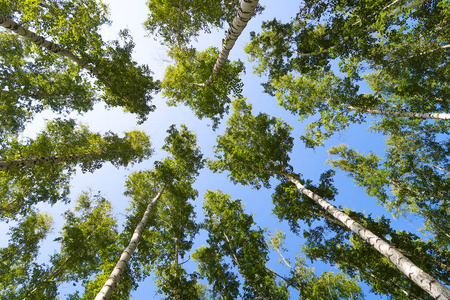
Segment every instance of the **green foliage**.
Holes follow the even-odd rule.
[[[133,131],[125,134],[125,137],[121,138],[111,132],[103,136],[97,133],[90,132],[86,126],[77,126],[74,120],[56,120],[47,123],[46,129],[34,139],[20,141],[16,136],[5,142],[0,152],[1,161],[24,160],[35,158],[44,158],[61,157],[60,161],[9,169],[1,171],[0,183],[0,195],[1,207],[0,211],[2,218],[13,218],[17,214],[24,214],[33,205],[39,202],[47,202],[53,204],[59,201],[68,201],[69,181],[78,164],[84,172],[92,172],[102,166],[105,162],[109,161],[117,167],[126,166],[134,162],[139,162],[149,157],[152,153],[151,144],[147,135],[140,131]]]
[[[308,147],[322,145],[324,140],[337,131],[345,130],[351,123],[360,123],[366,120],[361,113],[369,109],[376,109],[386,116],[391,112],[416,112],[420,113],[439,112],[447,113],[448,107],[447,101],[450,89],[446,79],[449,75],[448,29],[443,26],[449,19],[448,1],[418,1],[405,7],[389,1],[362,1],[349,3],[318,1],[306,1],[302,9],[291,22],[284,24],[277,20],[263,23],[263,33],[252,35],[252,41],[245,49],[258,64],[255,70],[258,74],[268,74],[268,81],[264,85],[266,92],[277,97],[281,105],[303,119],[319,112],[320,117],[318,121],[308,125],[306,135],[302,137]],[[374,92],[364,94],[358,90],[366,83]],[[339,73],[333,70],[331,66],[337,62],[339,66]]]
[[[81,60],[77,62],[27,42],[19,41],[9,33],[2,33],[3,47],[6,53],[10,51],[11,55],[2,56],[1,77],[11,76],[11,80],[5,79],[1,94],[6,100],[1,109],[9,113],[13,113],[19,117],[14,123],[0,124],[10,131],[23,130],[23,122],[28,121],[34,112],[38,112],[47,107],[58,112],[72,110],[81,112],[90,110],[95,102],[102,98],[108,106],[119,106],[130,112],[137,114],[142,122],[146,119],[146,115],[156,108],[151,103],[151,93],[159,91],[159,82],[152,79],[150,71],[146,65],[140,66],[131,58],[134,45],[131,37],[126,30],[119,32],[119,40],[104,43],[99,32],[100,28],[110,23],[107,17],[107,7],[99,0],[49,1],[22,1],[15,3],[5,0],[0,5],[0,13],[12,19],[29,30],[56,44]],[[20,102],[19,107],[15,107],[13,100]],[[90,76],[83,69],[90,71]]]
[[[2,299],[13,299],[23,291],[23,286],[31,282],[36,283],[39,279],[34,276],[41,272],[45,272],[45,268],[34,263],[35,260],[39,253],[40,244],[47,235],[51,229],[52,218],[36,211],[30,211],[27,215],[19,220],[17,227],[11,227],[9,233],[10,237],[9,242],[7,247],[0,249],[0,270],[2,275],[0,279],[0,295]]]
[[[58,287],[64,282],[82,281],[85,286],[90,276],[97,273],[102,261],[108,259],[117,238],[116,221],[112,215],[112,208],[110,203],[99,195],[93,197],[85,191],[77,200],[77,204],[73,210],[65,212],[65,223],[60,236],[54,240],[61,243],[61,251],[50,258],[51,266],[36,263],[39,248],[38,244],[49,232],[51,219],[47,216],[32,211],[20,222],[18,227],[11,230],[11,240],[9,246],[3,249],[1,266],[4,270],[0,284],[5,284],[5,289],[2,288],[2,298],[9,299],[55,299],[58,292]]]
[[[378,103],[377,98],[370,94],[358,95],[358,88],[353,80],[343,79],[340,78],[330,71],[326,72],[319,71],[312,72],[306,76],[294,76],[290,73],[279,77],[271,82],[271,86],[273,87],[280,106],[298,116],[302,121],[309,117],[319,114],[321,119],[310,123],[306,127],[305,133],[301,138],[307,147],[313,148],[317,146],[322,146],[324,141],[336,132],[343,131],[352,123],[361,123],[365,120],[364,109],[372,107]]]
[[[200,264],[200,270],[207,278],[210,284],[213,284],[213,294],[217,294],[228,299],[234,299],[238,292],[238,284],[235,276],[225,270],[229,268],[223,261],[226,256],[232,261],[232,265],[238,269],[244,280],[242,299],[253,299],[257,298],[270,299],[288,299],[288,292],[285,286],[276,283],[275,276],[265,265],[268,260],[268,247],[263,235],[264,231],[260,229],[252,229],[254,222],[252,216],[245,214],[240,200],[232,201],[229,194],[224,194],[220,191],[208,191],[204,196],[204,210],[206,217],[203,227],[208,231],[208,240],[209,248],[201,248],[194,256]],[[211,260],[203,258],[211,257],[214,253],[215,258]]]
[[[173,124],[167,131],[168,135],[165,140],[165,144],[163,148],[169,155],[169,157],[161,161],[155,161],[155,173],[159,180],[169,185],[173,183],[181,182],[183,181],[193,183],[201,168],[203,168],[204,162],[203,156],[197,143],[196,135],[183,124],[180,131]]]
[[[363,240],[342,226],[326,221],[324,226],[316,227],[315,229],[302,232],[308,241],[303,249],[309,258],[322,260],[337,266],[351,277],[358,276],[370,286],[373,292],[386,295],[392,299],[411,299],[411,297],[421,299],[433,299],[428,294],[412,282],[385,258]],[[349,215],[371,231],[389,241],[391,245],[401,250],[404,255],[413,261],[423,270],[438,280],[448,284],[448,267],[446,267],[449,256],[448,250],[441,248],[432,242],[423,242],[416,235],[403,231],[396,231],[390,227],[389,220],[383,217],[375,220],[369,216],[347,210]]]
[[[151,104],[152,94],[158,92],[160,88],[159,81],[155,81],[151,78],[152,73],[146,64],[141,66],[132,60],[132,54],[134,47],[134,42],[126,29],[119,33],[120,40],[111,41],[100,54],[90,60],[94,65],[99,74],[97,77],[99,86],[104,92],[101,96],[108,106],[117,107],[123,107],[125,111],[137,114],[139,118],[138,123],[143,123],[147,118],[148,113],[153,111],[157,108]]]
[[[227,61],[218,74],[211,74],[219,53],[215,48],[211,47],[201,53],[192,48],[173,48],[169,54],[171,58],[175,60],[175,65],[167,67],[165,76],[162,82],[163,95],[168,98],[167,103],[172,106],[182,103],[190,107],[200,119],[205,117],[213,119],[213,128],[216,129],[220,120],[229,110],[229,106],[231,102],[231,94],[235,97],[241,97],[243,85],[239,77],[244,71],[244,67],[242,61],[231,62]],[[212,84],[206,85],[205,83],[211,76]]]
[[[279,253],[282,258],[282,260],[290,270],[290,274],[289,278],[284,278],[287,280],[287,284],[297,289],[300,293],[299,299],[364,299],[364,295],[357,283],[355,278],[351,279],[342,274],[335,274],[332,272],[322,272],[319,276],[315,275],[314,269],[309,268],[303,259],[297,254],[294,266],[292,266],[289,259],[284,258],[282,252],[287,251],[284,247],[284,241],[286,236],[282,231],[277,230],[275,235],[270,236],[270,246]]]
[[[84,77],[80,75],[76,66],[59,61],[53,61],[49,62],[44,58],[34,53],[22,39],[16,36],[3,32],[0,35],[0,63],[0,95],[1,99],[0,110],[1,115],[10,117],[0,119],[0,138],[6,134],[19,132],[23,130],[26,122],[32,119],[34,113],[38,113],[45,109],[50,109],[58,113],[71,111],[84,112],[90,110],[96,101],[95,91],[91,83]]]
[[[237,299],[239,295],[239,283],[236,275],[229,271],[230,264],[224,263],[223,255],[217,252],[214,248],[202,246],[190,255],[198,264],[199,275],[203,278],[207,278],[209,283],[212,284],[210,292],[214,300],[217,298],[224,299]]]
[[[240,183],[246,185],[252,185],[257,188],[261,188],[261,184],[265,187],[270,187],[269,179],[277,173],[284,172],[291,169],[289,162],[290,159],[288,154],[291,150],[293,146],[293,139],[290,135],[291,127],[281,120],[261,113],[256,116],[252,115],[252,106],[246,103],[244,99],[238,99],[233,102],[233,108],[234,112],[228,120],[225,133],[217,138],[217,145],[215,150],[218,160],[214,161],[209,161],[209,167],[216,172],[222,172],[226,170],[230,172],[229,177],[235,183]]]
[[[116,241],[118,236],[116,221],[112,214],[112,207],[111,203],[99,195],[91,196],[87,192],[83,192],[77,200],[77,204],[72,211],[65,212],[65,225],[63,226],[61,238],[55,239],[61,243],[61,248],[60,252],[52,257],[53,265],[59,268],[63,267],[64,271],[59,272],[58,276],[60,281],[78,281],[82,279],[85,284],[89,276],[98,272],[97,268],[103,261],[107,259],[108,250]]]
[[[448,221],[450,213],[448,203],[448,189],[449,181],[447,169],[448,163],[448,140],[438,140],[434,134],[429,132],[416,134],[412,132],[406,132],[402,135],[396,135],[388,140],[388,154],[384,161],[379,157],[371,153],[363,155],[345,145],[341,145],[330,149],[330,154],[338,155],[339,159],[330,160],[331,164],[347,172],[349,176],[353,178],[356,184],[363,187],[369,195],[375,197],[386,207],[398,215],[409,217],[411,213],[418,215],[425,219],[425,231],[433,233],[433,240],[444,247],[448,248],[450,225]],[[425,138],[420,136],[426,134]]]
[[[212,1],[202,0],[177,1],[173,0],[168,1],[154,0],[149,0],[147,4],[150,12],[147,20],[144,24],[145,28],[152,34],[161,39],[162,43],[170,46],[177,45],[181,46],[189,44],[190,41],[198,36],[200,31],[210,33],[213,28],[222,28],[225,23],[231,23],[235,14],[240,1],[236,0],[229,1],[221,0]],[[259,5],[256,11],[260,12],[264,9]]]

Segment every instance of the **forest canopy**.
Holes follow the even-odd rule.
[[[450,2],[443,0],[334,0],[312,0],[276,2],[252,0],[121,1],[109,0],[0,0],[0,235],[0,299],[145,299],[154,295],[158,299],[450,299]]]

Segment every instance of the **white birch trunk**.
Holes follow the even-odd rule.
[[[95,300],[105,300],[109,299],[114,289],[117,285],[119,281],[120,277],[124,270],[133,253],[142,234],[144,228],[148,220],[150,214],[153,207],[157,202],[160,198],[165,188],[165,183],[154,198],[148,205],[146,210],[140,222],[136,228],[131,239],[129,244],[122,254],[120,258],[112,272],[102,288],[96,296]]]
[[[400,252],[382,239],[349,217],[349,216],[338,209],[319,196],[303,186],[300,181],[288,174],[282,174],[288,179],[295,184],[299,191],[303,194],[309,197],[316,202],[329,213],[344,224],[348,228],[357,234],[387,258],[401,271],[425,291],[438,300],[450,300],[450,290],[445,286],[418,267]]]
[[[356,107],[350,106],[346,106],[350,109],[355,110],[362,110],[372,114],[376,114],[388,116],[395,116],[412,118],[431,119],[435,119],[450,120],[450,114],[448,113],[421,113],[417,112],[397,111],[388,110],[368,109],[363,109]]]
[[[450,113],[435,113],[429,112],[425,113],[417,112],[397,111],[386,109],[388,110],[372,109],[367,109],[344,104],[341,105],[351,110],[366,112],[372,114],[377,114],[387,116],[393,116],[413,118],[428,119],[433,119],[450,120]],[[318,102],[329,104],[329,102],[322,94],[319,99],[318,97],[316,100]],[[293,89],[288,87],[289,92],[299,95],[299,99],[301,99],[302,95]]]
[[[36,158],[29,158],[16,160],[4,161],[0,161],[0,171],[5,170],[15,169],[28,166],[33,166],[41,164],[48,164],[61,162],[66,161],[77,160],[82,158],[95,157],[100,154],[72,154],[65,156],[52,156]]]
[[[23,38],[32,42],[37,45],[50,51],[54,53],[68,58],[83,68],[91,72],[95,75],[99,75],[99,73],[84,61],[72,53],[64,49],[60,46],[56,44],[46,40],[45,38],[38,35],[28,30],[22,26],[10,19],[0,14],[0,25],[7,29],[8,29],[23,37]]]
[[[241,0],[237,13],[229,29],[222,45],[220,53],[218,58],[213,68],[213,75],[217,74],[221,69],[225,63],[228,57],[230,52],[239,36],[245,28],[248,22],[251,18],[257,5],[259,0]],[[209,86],[212,82],[212,74],[203,85],[204,86]]]

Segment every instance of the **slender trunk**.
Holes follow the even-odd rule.
[[[213,68],[212,74],[206,81],[202,86],[209,86],[213,81],[212,76],[218,73],[224,65],[228,57],[230,52],[239,36],[245,28],[248,22],[251,18],[257,5],[259,0],[241,0],[237,13],[227,33],[223,43],[221,49],[219,56]]]
[[[433,113],[429,112],[425,113],[417,112],[397,111],[386,109],[367,109],[350,105],[342,104],[342,106],[350,110],[364,112],[372,114],[377,114],[387,116],[393,116],[413,118],[426,119],[433,119],[450,120],[450,113]],[[323,103],[329,104],[329,102],[324,95],[318,95],[315,101]],[[292,88],[287,88],[288,91],[297,95],[301,98],[303,95]]]
[[[19,24],[10,19],[5,16],[0,14],[0,25],[7,29],[8,29],[23,37],[23,38],[32,42],[37,45],[50,51],[54,53],[68,58],[83,68],[91,72],[98,77],[99,73],[95,69],[88,65],[88,62],[84,61],[72,53],[64,49],[59,45],[54,43],[47,40],[43,37],[36,34],[28,30]]]
[[[435,119],[450,120],[450,113],[421,113],[417,112],[397,111],[388,110],[368,109],[363,109],[356,107],[350,106],[346,106],[350,109],[355,110],[362,110],[369,113],[374,114],[378,114],[388,116],[395,116],[412,118],[431,119]]]
[[[241,269],[241,267],[239,262],[236,256],[236,252],[237,253],[230,240],[226,234],[225,232],[223,233],[226,240],[228,242],[231,253],[232,258],[236,264],[236,265],[240,271]]]
[[[228,242],[231,253],[232,258],[236,264],[240,272],[243,272],[242,268],[236,255],[237,251],[235,247],[233,246],[231,241],[225,232],[224,230],[224,233],[223,233],[226,240]],[[258,288],[252,285],[251,286],[254,290],[258,296],[258,299],[264,299],[263,294],[262,296]],[[244,278],[246,280],[250,281],[249,278],[241,273],[241,274]]]
[[[162,187],[154,198],[148,205],[146,210],[140,222],[136,228],[131,239],[129,244],[122,254],[114,269],[107,280],[102,288],[96,296],[95,300],[105,300],[109,299],[114,289],[117,285],[119,281],[120,277],[124,270],[133,253],[142,234],[144,228],[148,220],[150,214],[153,207],[157,202],[160,198],[165,188],[165,183]]]
[[[301,288],[299,287],[293,286],[291,283],[292,280],[290,280],[287,278],[278,273],[271,269],[266,266],[265,265],[265,269],[269,272],[276,276],[285,281],[287,286],[289,287],[290,286],[297,290],[301,292]]]
[[[361,225],[344,213],[313,192],[303,186],[299,180],[288,174],[283,174],[287,179],[294,183],[300,192],[309,197],[340,221],[348,228],[357,234],[387,258],[401,271],[430,295],[439,300],[450,300],[450,290],[445,286],[419,268],[399,251],[389,244]]]
[[[6,170],[16,169],[28,166],[33,166],[43,164],[48,164],[78,160],[84,158],[88,158],[97,157],[101,155],[97,153],[87,153],[83,154],[72,154],[65,156],[51,156],[36,158],[27,158],[16,160],[4,161],[0,161],[0,171]]]
[[[340,261],[335,261],[336,263],[344,265],[347,265],[357,270],[362,274],[366,274],[366,275],[371,277],[378,281],[380,281],[384,284],[388,286],[393,286],[399,290],[411,299],[420,300],[424,300],[423,298],[409,292],[403,288],[403,287],[392,281],[387,281],[362,268],[350,263],[347,261],[344,262]]]
[[[11,253],[8,255],[0,258],[0,263],[2,263],[14,256],[20,254],[25,247],[26,245],[26,243],[22,243],[20,246],[15,252]]]

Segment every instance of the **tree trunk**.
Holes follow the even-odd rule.
[[[153,207],[157,202],[160,198],[165,188],[165,183],[162,187],[154,198],[148,205],[146,210],[140,222],[136,228],[131,239],[129,244],[122,254],[110,276],[102,288],[96,296],[95,300],[105,300],[109,299],[114,289],[117,285],[119,281],[120,277],[124,270],[130,258],[137,246],[138,241],[148,220],[150,214]]]
[[[60,46],[56,44],[46,40],[45,38],[38,35],[28,30],[22,26],[10,19],[0,14],[0,25],[18,34],[27,40],[28,40],[39,46],[48,50],[54,53],[68,58],[83,68],[91,72],[98,77],[99,73],[95,69],[88,65],[88,62],[84,61],[72,53],[64,49]]]
[[[38,165],[43,164],[49,164],[61,162],[66,162],[68,161],[82,159],[82,158],[97,157],[102,154],[94,153],[90,153],[86,154],[72,154],[65,156],[51,156],[36,158],[27,158],[16,160],[4,161],[0,161],[0,171],[13,169],[17,169],[22,167]]]
[[[360,110],[373,114],[378,114],[388,116],[395,116],[412,118],[431,119],[435,119],[450,120],[450,114],[448,113],[421,113],[417,112],[397,111],[389,110],[367,109],[363,109],[356,107],[350,106],[346,106],[350,109],[355,110]]]
[[[228,57],[230,52],[239,36],[245,28],[248,22],[251,18],[257,5],[259,0],[241,0],[237,13],[229,29],[222,45],[220,53],[218,58],[213,68],[213,73],[206,81],[202,86],[207,86],[213,83],[212,76],[218,73],[221,69],[225,63]]]
[[[284,174],[282,175],[295,184],[299,191],[303,194],[309,197],[340,221],[348,228],[357,234],[387,258],[401,271],[430,295],[439,300],[450,300],[450,290],[445,286],[426,273],[418,267],[400,252],[392,246],[352,219],[346,214],[336,208],[325,200],[302,185],[299,180],[288,174]]]
[[[342,103],[342,106],[351,110],[365,112],[372,114],[377,114],[387,116],[393,116],[413,118],[426,119],[435,119],[450,120],[450,113],[434,113],[430,112],[424,113],[418,112],[398,111],[386,109],[381,110],[379,109],[369,109],[348,105]],[[318,95],[319,98],[316,99],[317,102],[321,102],[329,105],[329,102],[324,95]],[[298,92],[291,88],[288,88],[289,92],[299,95],[299,97],[302,97],[302,94]]]

